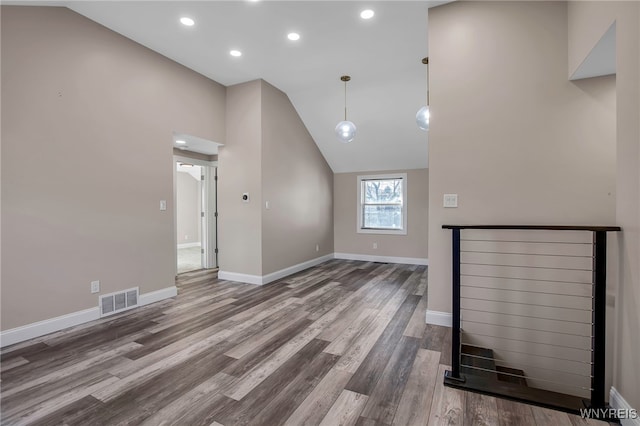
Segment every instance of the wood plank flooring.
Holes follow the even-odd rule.
[[[334,260],[262,287],[219,280],[211,272],[199,271],[178,276],[178,297],[5,348],[1,356],[1,425],[326,425],[568,425],[591,424],[575,416],[444,387],[442,377],[450,361],[450,332],[447,328],[425,325],[427,268],[422,266]]]

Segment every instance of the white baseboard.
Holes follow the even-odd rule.
[[[177,244],[177,248],[179,249],[195,247],[201,247],[201,242],[191,242],[193,243],[189,243]]]
[[[333,253],[306,261],[290,267],[286,268],[280,270],[263,276],[262,279],[262,284],[266,284],[280,279],[293,274],[333,259],[334,259],[334,254]]]
[[[252,275],[220,270],[218,272],[218,279],[223,280],[252,284],[258,285],[262,285],[262,277],[257,275]]]
[[[334,258],[334,253],[326,255],[300,263],[263,276],[244,274],[220,270],[218,273],[218,278],[222,280],[234,281],[239,282],[258,285],[264,285],[309,268],[325,262]]]
[[[352,260],[389,263],[405,264],[420,265],[428,265],[428,258],[412,258],[404,257],[382,256],[370,255],[347,253],[335,253],[334,256],[337,259]]]
[[[0,332],[0,348],[41,336],[84,323],[95,320],[100,319],[100,312],[98,307],[94,307],[88,309],[29,324]]]
[[[94,307],[88,309],[29,324],[0,332],[0,347],[4,347],[65,329],[95,320],[100,319],[100,312],[99,307]],[[152,292],[139,295],[139,306],[150,304],[168,298],[173,297],[177,295],[177,288],[173,286],[167,288]]]
[[[151,292],[142,294],[139,295],[139,306],[142,306],[160,301],[169,298],[177,296],[177,286],[172,286],[166,288]]]
[[[618,410],[624,410],[628,413],[635,408],[637,413],[635,419],[620,419],[621,425],[624,426],[640,426],[640,407],[632,407],[622,396],[616,389],[615,387],[611,387],[610,392],[609,403],[611,408]]]
[[[448,327],[452,327],[452,313],[428,310],[426,312],[426,323],[436,325]]]

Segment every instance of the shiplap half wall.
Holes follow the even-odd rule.
[[[529,386],[589,398],[591,367],[591,330],[593,246],[592,232],[563,231],[461,230],[461,323],[463,343],[493,350],[497,365],[522,370]]]

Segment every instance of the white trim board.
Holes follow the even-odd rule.
[[[189,243],[177,244],[177,248],[179,249],[195,247],[201,247],[201,242],[191,242],[193,243]]]
[[[452,327],[452,314],[447,312],[443,312],[437,311],[427,310],[425,319],[427,324],[440,325],[438,326]]]
[[[428,258],[416,258],[402,257],[384,256],[368,255],[364,254],[342,253],[335,253],[334,256],[337,259],[351,260],[388,263],[404,264],[419,265],[423,265],[428,266]]]
[[[177,286],[172,286],[166,288],[142,294],[139,295],[139,306],[142,306],[157,302],[165,299],[170,298],[177,296]]]
[[[333,259],[334,259],[334,254],[332,253],[327,255],[323,256],[300,263],[263,276],[262,278],[263,280],[262,284],[266,284],[280,279],[293,274]]]
[[[91,308],[40,321],[11,329],[0,332],[0,347],[4,347],[25,341],[34,338],[39,337],[71,327],[92,321],[100,319],[100,308],[97,306]],[[177,295],[177,288],[173,286],[167,288],[152,292],[139,295],[139,306],[150,304],[168,298],[173,297]],[[134,309],[128,311],[131,313]]]
[[[27,340],[38,337],[87,322],[100,319],[100,312],[98,306],[84,310],[75,312],[49,319],[36,322],[4,331],[0,332],[0,347],[4,347]]]
[[[218,279],[221,280],[231,281],[244,283],[258,285],[262,285],[262,276],[246,274],[239,273],[220,270],[218,272]]]
[[[334,258],[334,254],[330,254],[297,264],[263,276],[245,274],[220,270],[218,273],[218,278],[222,280],[234,281],[239,282],[257,285],[264,285],[317,265],[325,262]]]
[[[618,391],[615,387],[611,387],[610,391],[609,402],[611,408],[618,410],[618,409],[629,410],[636,408],[639,416],[634,419],[620,419],[621,425],[624,426],[640,426],[640,407],[632,407]]]
[[[175,166],[175,162],[184,162],[192,164],[199,166],[210,167],[218,167],[218,160],[211,161],[203,160],[175,154],[173,155],[174,161],[174,168]],[[204,155],[219,155],[217,154],[207,154],[197,153]],[[217,144],[220,146],[224,146],[224,144]]]

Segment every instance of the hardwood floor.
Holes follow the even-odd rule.
[[[222,281],[206,271],[182,274],[177,281],[178,297],[3,349],[1,360],[1,424],[74,425],[326,425],[567,425],[596,424],[562,413],[444,387],[442,377],[450,361],[450,334],[447,328],[425,325],[427,268],[418,266],[334,260],[262,287]]]

